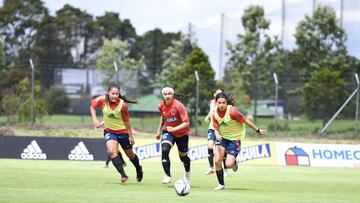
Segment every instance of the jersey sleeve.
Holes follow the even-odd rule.
[[[245,117],[245,116],[240,113],[235,107],[232,107],[230,111],[230,115],[231,119],[239,121],[240,123],[244,122],[246,118]]]
[[[213,124],[214,130],[218,130],[219,124],[217,120],[216,121],[215,116],[214,113],[211,117],[211,118],[213,122]]]
[[[96,108],[101,107],[102,107],[105,101],[105,97],[104,96],[100,96],[98,97],[97,97],[91,101],[91,106],[96,109]]]
[[[128,105],[124,102],[121,109],[121,114],[123,121],[129,121],[129,116],[130,118],[129,114]]]
[[[180,104],[178,107],[179,115],[182,122],[188,122],[189,120],[188,114],[186,109],[184,105]]]

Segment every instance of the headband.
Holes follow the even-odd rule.
[[[164,87],[161,92],[162,92],[163,95],[165,92],[169,92],[173,94],[174,94],[174,89],[170,87]]]

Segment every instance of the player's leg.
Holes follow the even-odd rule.
[[[137,182],[141,182],[143,178],[143,172],[142,167],[139,162],[138,156],[133,152],[132,147],[129,140],[129,135],[127,134],[121,134],[123,135],[119,136],[119,142],[122,148],[127,156],[135,167],[136,169],[137,177],[136,175]]]
[[[112,162],[114,166],[120,174],[122,178],[121,181],[122,182],[126,182],[128,181],[128,177],[125,172],[120,158],[118,155],[118,139],[116,135],[109,132],[104,132],[106,141],[106,146],[108,154],[111,158]]]
[[[223,166],[224,176],[226,177],[228,174],[228,172],[226,164],[226,160],[227,154],[225,150],[225,154],[223,160]]]
[[[214,145],[216,138],[215,133],[214,135],[214,130],[210,129],[208,129],[208,160],[210,168],[203,174],[208,175],[215,173],[214,166]]]
[[[179,157],[184,166],[185,172],[184,176],[184,180],[188,181],[189,183],[191,175],[190,169],[191,165],[191,161],[189,157],[188,156],[188,148],[189,136],[187,135],[181,137],[175,138],[175,140],[178,150]]]
[[[120,158],[122,162],[124,167],[126,167],[127,164],[126,163],[123,157],[121,152],[120,151],[119,149],[118,155]]]
[[[170,151],[174,143],[174,136],[169,133],[169,132],[164,131],[162,132],[161,145],[161,158],[163,169],[166,175],[164,177],[162,181],[163,184],[166,184],[171,183],[171,169],[170,171],[171,164],[169,156]]]
[[[228,146],[227,149],[226,165],[228,168],[232,168],[234,172],[236,172],[238,168],[238,164],[237,163],[236,158],[240,150],[241,145],[241,141],[239,140],[235,141],[231,141]]]
[[[223,138],[222,142],[217,140],[215,143],[215,168],[218,181],[219,184],[218,185],[214,190],[220,190],[224,189],[225,186],[224,181],[224,175],[222,165],[222,163],[226,148],[226,143]]]

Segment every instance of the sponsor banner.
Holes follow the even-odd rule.
[[[268,159],[272,157],[272,155],[269,142],[265,144],[261,144],[244,147],[242,147],[236,159],[237,162],[240,163],[252,160],[263,159]]]
[[[0,158],[8,158],[31,159],[43,160],[47,159],[52,160],[105,160],[107,155],[106,154],[105,143],[103,139],[75,138],[67,138],[45,137],[39,137],[5,136],[0,136]]]
[[[137,155],[139,159],[140,160],[157,157],[160,157],[161,155],[161,148],[160,143],[152,143],[154,144],[143,145],[145,146],[134,147],[133,150],[136,155],[137,153]]]
[[[295,165],[304,166],[327,167],[360,167],[360,145],[334,144],[316,144],[296,143],[276,142],[277,152],[278,165]]]

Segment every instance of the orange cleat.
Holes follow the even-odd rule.
[[[127,183],[129,179],[128,177],[122,177],[121,180],[122,183]]]

